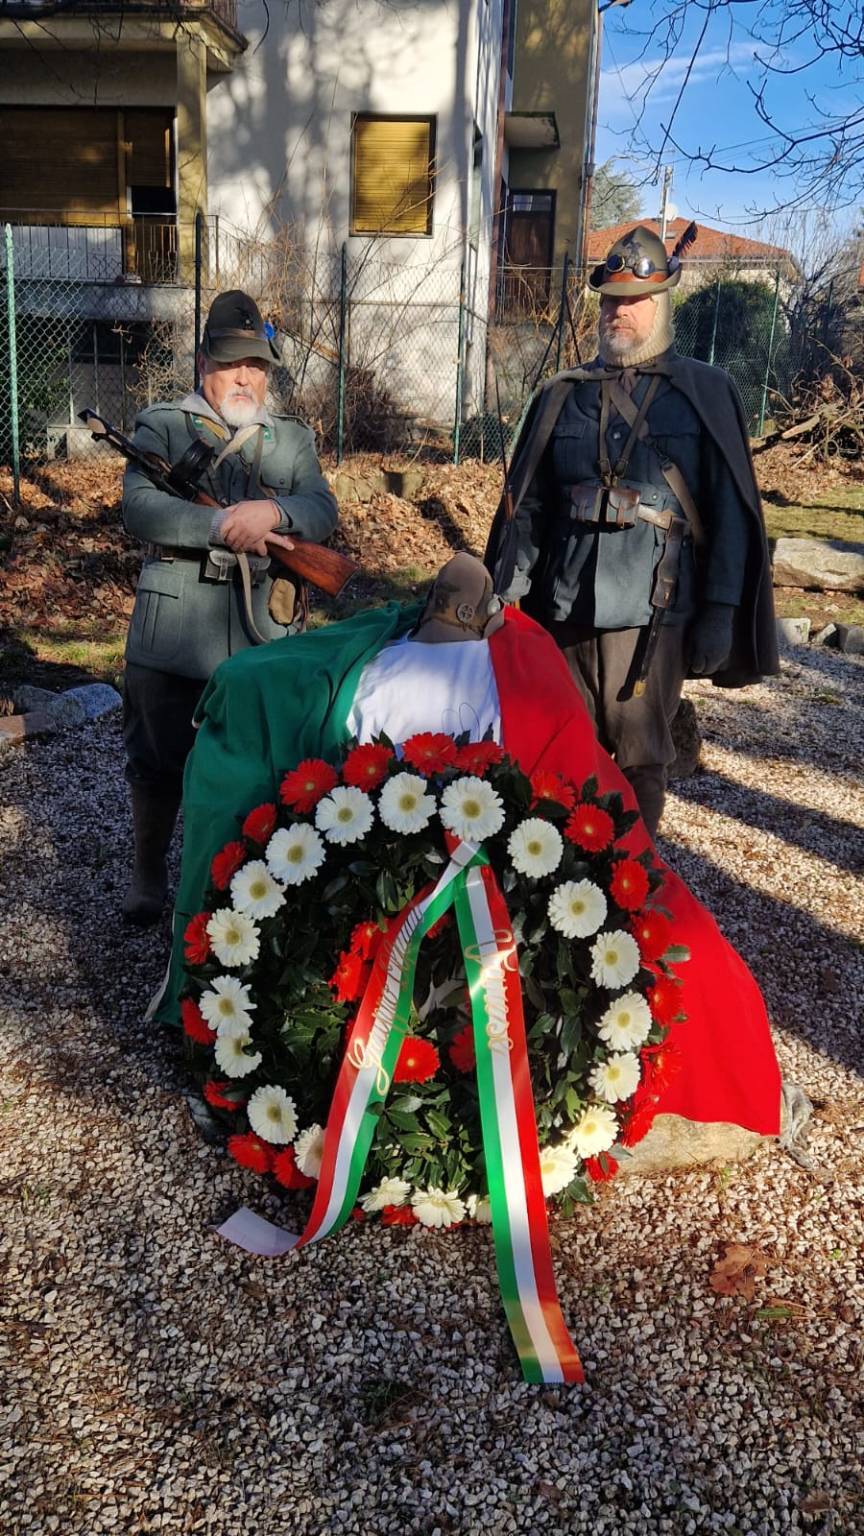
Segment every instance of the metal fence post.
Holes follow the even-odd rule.
[[[338,465],[342,463],[344,451],[345,402],[346,388],[347,296],[347,240],[341,247],[338,353],[337,408],[336,435],[336,456]]]
[[[16,325],[14,283],[14,257],[12,227],[7,221],[5,229],[7,307],[9,372],[9,399],[14,498],[17,505],[20,500],[20,451],[19,430]]]
[[[718,323],[721,288],[721,276],[718,274],[716,289],[714,313],[711,340],[710,344],[708,361],[709,365],[713,365],[715,360],[715,351]]]
[[[763,435],[766,409],[767,394],[772,363],[772,357],[779,302],[780,271],[779,267],[776,274],[774,299],[771,328],[765,374],[762,391],[758,431],[759,438]]]
[[[453,465],[459,464],[464,384],[464,359],[465,305],[465,265],[464,260],[460,272],[459,299],[457,331],[457,357],[455,414],[453,438]]]
[[[198,360],[198,354],[201,332],[202,253],[203,214],[200,209],[196,211],[194,231],[194,388],[197,393],[200,383]]]
[[[567,312],[569,252],[565,252],[563,266],[558,322],[558,329],[556,349],[556,373],[561,371],[564,324],[565,316]]]

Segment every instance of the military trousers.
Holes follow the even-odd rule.
[[[642,697],[634,697],[632,688],[647,638],[647,628],[597,630],[565,623],[551,626],[551,631],[564,654],[574,680],[588,708],[600,742],[613,757],[632,786],[649,833],[655,837],[665,799],[667,768],[677,755],[669,728],[679,705],[686,668],[686,626],[679,624],[662,626]]]
[[[126,776],[130,783],[144,786],[163,796],[180,798],[186,759],[195,739],[193,716],[206,681],[127,663],[124,675],[124,741],[127,759]]]

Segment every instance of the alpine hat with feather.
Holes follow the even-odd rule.
[[[697,226],[693,222],[684,231],[669,256],[659,234],[640,224],[614,242],[603,262],[594,268],[588,278],[588,286],[601,294],[616,297],[653,295],[676,286],[681,278],[681,256],[697,237]]]

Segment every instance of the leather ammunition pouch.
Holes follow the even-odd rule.
[[[611,531],[633,527],[637,520],[647,522],[667,531],[675,519],[675,512],[670,508],[656,507],[643,502],[639,488],[620,485],[608,487],[599,482],[591,481],[563,486],[564,505],[570,516],[580,522],[597,525],[598,529]]]
[[[187,547],[151,545],[147,549],[148,556],[165,563],[172,563],[176,560],[192,562],[200,566],[199,579],[207,582],[219,584],[231,581],[238,564],[236,553],[218,546],[205,550]],[[256,588],[265,580],[270,564],[270,558],[248,554],[247,558],[251,585]]]

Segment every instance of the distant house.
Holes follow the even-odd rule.
[[[715,229],[697,221],[698,233],[696,239],[683,256],[681,284],[685,289],[701,286],[709,276],[725,272],[746,279],[771,280],[779,271],[782,283],[791,284],[795,279],[798,267],[788,249]],[[590,232],[587,244],[587,256],[591,264],[602,262],[611,245],[640,223],[659,235],[660,225],[657,219],[643,218],[629,221]],[[677,217],[668,222],[665,243],[670,253],[690,223],[688,219]]]

